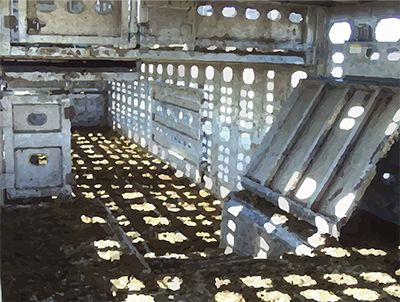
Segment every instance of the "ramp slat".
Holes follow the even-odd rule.
[[[357,136],[369,115],[373,104],[375,100],[370,91],[364,90],[358,90],[342,111],[340,117],[336,122],[321,149],[313,160],[309,169],[304,175],[298,186],[294,191],[294,199],[311,206],[318,198],[323,191],[329,184],[332,179],[335,170],[346,155],[348,151],[357,140]],[[357,118],[351,118],[349,111],[358,106],[363,107],[365,111]],[[313,180],[315,184],[314,190],[311,184]],[[309,188],[306,179],[310,180],[310,185]],[[309,195],[309,197],[305,198],[300,197],[300,195],[306,196]]]
[[[304,87],[293,94],[291,98],[284,105],[286,109],[282,113],[280,117],[278,115],[277,120],[282,122],[276,123],[267,135],[265,140],[260,147],[266,151],[261,151],[259,155],[260,160],[256,160],[257,164],[252,166],[250,177],[259,181],[263,184],[267,181],[269,175],[273,175],[279,167],[279,164],[283,157],[283,153],[288,149],[293,142],[293,139],[297,134],[302,124],[309,118],[309,114],[317,105],[321,99],[322,95],[321,95],[325,84],[311,82],[311,83],[304,82]]]
[[[323,103],[316,110],[312,115],[304,130],[300,135],[295,144],[278,171],[274,177],[271,185],[272,189],[285,194],[294,187],[318,150],[318,148],[322,143],[335,121],[341,110],[348,100],[346,96],[349,91],[349,88],[345,87],[344,88],[329,90],[324,97]]]
[[[374,176],[377,162],[387,153],[394,141],[393,139],[398,133],[399,126],[398,121],[395,131],[390,134],[387,131],[390,124],[394,123],[393,119],[396,112],[399,112],[400,97],[399,93],[392,98],[392,94],[386,94],[386,96],[377,99],[373,115],[360,136],[357,144],[343,164],[331,186],[326,192],[322,199],[319,212],[331,215],[339,221],[344,215],[351,216],[348,212],[355,207],[357,203],[362,197],[366,188]]]

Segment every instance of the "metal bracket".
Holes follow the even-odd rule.
[[[9,16],[4,16],[4,22],[3,20],[4,24],[3,22],[5,28],[9,29],[14,28],[14,27],[17,23],[17,19],[16,16],[12,15],[7,15]]]
[[[65,107],[64,110],[64,115],[65,119],[68,119],[72,121],[75,117],[76,113],[75,108],[72,106],[68,107]]]
[[[76,173],[70,172],[72,173],[67,173],[65,177],[66,184],[69,185],[75,185],[76,183],[76,177],[75,179]]]

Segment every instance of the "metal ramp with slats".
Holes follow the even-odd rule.
[[[246,191],[255,193],[276,206],[279,210],[295,216],[310,224],[310,228],[315,228],[317,234],[328,234],[338,237],[341,229],[356,208],[364,193],[374,176],[377,162],[384,157],[398,136],[400,120],[400,92],[398,88],[317,80],[304,80],[284,104],[277,121],[266,135],[254,156],[242,180],[242,184]],[[237,231],[240,227],[232,227],[232,221],[240,224],[246,221],[253,225],[256,231],[254,236],[247,236],[247,253],[257,254],[263,234],[268,236],[263,241],[271,242],[273,234],[279,237],[277,229],[287,230],[285,224],[274,227],[274,231],[268,232],[269,218],[262,213],[258,221],[249,219],[239,222],[245,216],[252,217],[245,211],[257,211],[235,195],[231,196],[225,204],[222,231],[223,244],[234,251],[240,253],[235,247],[235,242],[244,240],[227,240],[225,236],[242,236]],[[292,232],[295,241],[290,246],[294,249],[303,244],[307,245],[307,239],[302,240]],[[229,206],[238,207],[238,203],[244,205],[237,216],[230,214]],[[286,233],[284,241],[290,241]],[[267,249],[267,254],[273,253]]]

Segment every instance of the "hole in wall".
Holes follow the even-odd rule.
[[[303,19],[302,15],[298,13],[292,12],[289,16],[289,20],[293,23],[300,23]]]
[[[48,158],[46,154],[32,154],[29,158],[29,163],[35,166],[45,166],[48,162]]]
[[[201,5],[203,6],[199,6],[197,10],[198,14],[202,16],[209,16],[213,15],[214,12],[212,6],[210,5]]]
[[[251,146],[251,135],[248,133],[242,133],[241,136],[241,144],[244,150],[249,150]]]
[[[291,84],[293,88],[297,87],[301,79],[306,79],[308,76],[306,72],[302,71],[296,71],[292,74],[291,79]]]
[[[372,53],[372,54],[370,58],[371,61],[375,61],[379,59],[380,58],[380,54],[379,52],[376,52]]]
[[[311,197],[317,188],[317,182],[311,178],[309,177],[307,177],[303,182],[299,189],[298,190],[295,195],[297,199],[303,200],[308,198]]]
[[[332,26],[329,31],[329,38],[332,44],[343,44],[344,42],[348,41],[352,33],[352,29],[350,23],[346,22],[337,22],[332,25]]]
[[[185,75],[185,66],[183,65],[179,65],[178,68],[178,73],[179,77],[184,77]]]
[[[332,61],[337,64],[339,64],[343,63],[344,59],[344,54],[340,52],[337,52],[332,55]]]
[[[253,84],[255,77],[254,70],[251,68],[245,68],[243,71],[243,82],[246,84]]]
[[[237,15],[237,11],[235,7],[224,7],[222,10],[222,15],[227,18],[233,18]]]
[[[334,67],[331,72],[331,75],[336,78],[341,78],[343,75],[343,68],[341,67]]]
[[[229,141],[230,137],[230,129],[228,127],[224,126],[225,127],[222,127],[220,134],[220,136],[222,140],[222,141],[227,142]]]
[[[168,75],[172,76],[173,74],[173,69],[174,69],[172,64],[169,64],[167,67],[167,71]]]
[[[233,76],[233,72],[232,68],[228,67],[225,67],[223,71],[223,80],[226,82],[230,82],[232,80]]]
[[[396,51],[388,53],[387,57],[388,61],[395,62],[400,60],[400,53],[399,51]]]
[[[400,38],[400,18],[386,18],[381,20],[380,20],[376,27],[375,32],[375,37],[378,42],[397,42]]]
[[[281,13],[277,10],[275,9],[268,12],[267,17],[272,21],[279,21],[281,18]]]
[[[245,15],[246,19],[251,20],[255,20],[259,18],[260,14],[257,9],[247,8],[246,7]]]
[[[208,80],[212,80],[214,77],[214,68],[211,66],[207,66],[205,71],[206,75],[206,77]]]
[[[195,65],[191,67],[191,74],[192,78],[197,78],[198,76],[198,67]]]
[[[36,126],[40,126],[44,125],[47,121],[47,115],[43,113],[32,113],[28,115],[27,120],[28,124],[31,125]]]

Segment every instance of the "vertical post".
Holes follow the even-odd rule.
[[[316,19],[316,23],[315,44],[314,57],[316,69],[314,73],[314,77],[319,77],[325,75],[327,52],[327,46],[328,40],[326,28],[327,28],[326,20],[327,18],[327,13],[324,9],[320,8],[316,8],[315,11]]]
[[[138,34],[137,15],[138,1],[136,0],[130,0],[131,3],[130,6],[131,7],[130,16],[129,33],[130,43],[132,47],[136,47],[136,44],[138,44],[138,39],[137,32]]]
[[[5,190],[1,188],[0,189],[0,207],[3,207],[5,203]],[[1,302],[1,295],[0,296],[0,302]],[[0,214],[2,210],[0,208]],[[1,283],[0,286],[1,288]],[[0,293],[1,294],[1,290]]]
[[[10,54],[10,46],[11,24],[9,16],[10,8],[10,0],[3,0],[5,1],[0,1],[0,57],[7,56],[11,55]]]

